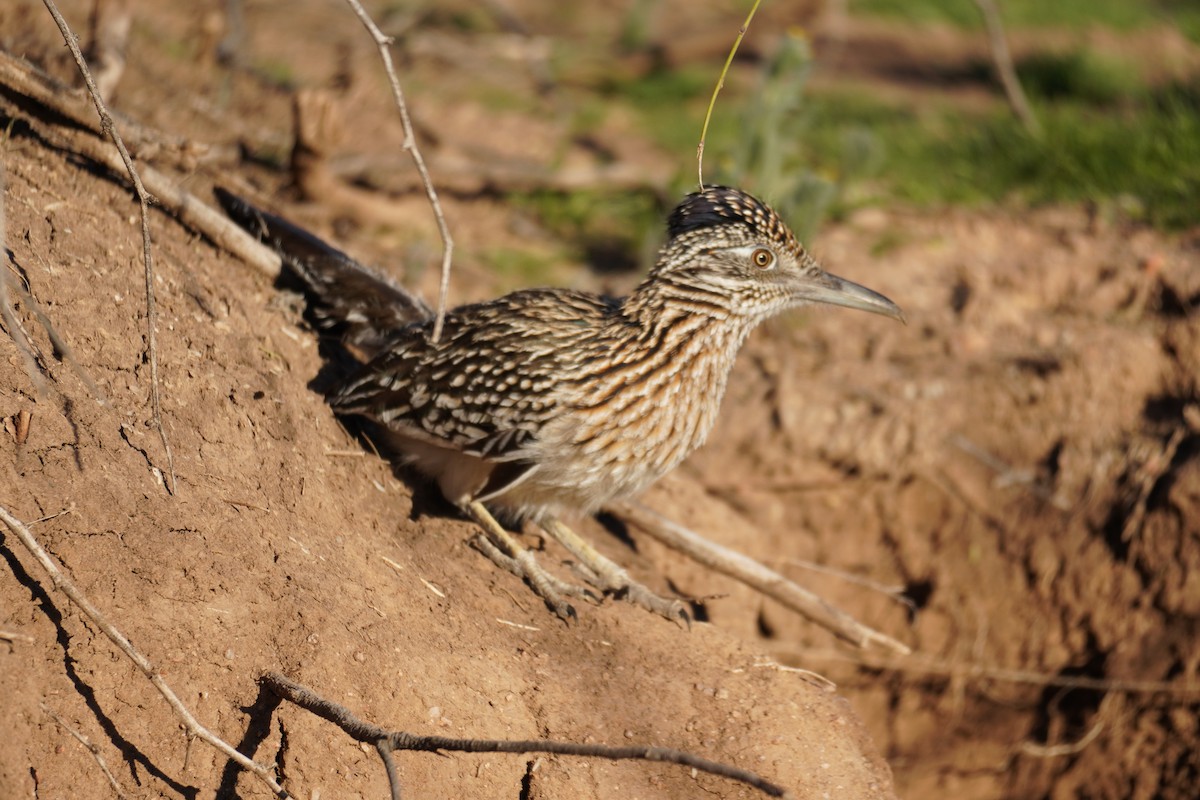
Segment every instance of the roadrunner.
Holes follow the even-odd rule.
[[[359,415],[375,423],[397,455],[437,482],[445,498],[474,519],[487,534],[476,539],[484,554],[522,579],[564,620],[576,614],[566,598],[595,596],[548,573],[493,515],[535,523],[582,562],[594,587],[672,619],[687,621],[685,605],[656,595],[559,520],[564,513],[592,514],[609,502],[639,494],[703,443],[714,423],[736,355],[752,328],[775,313],[810,304],[839,305],[903,320],[902,311],[886,297],[823,271],[777,214],[764,203],[737,189],[713,186],[685,197],[668,218],[668,236],[648,277],[625,299],[563,289],[530,289],[448,311],[440,340],[432,341],[433,312],[418,298],[294,225],[219,189],[218,198],[232,219],[276,249],[305,286],[317,325],[336,334],[366,356],[358,372],[331,394],[328,402],[338,414]]]

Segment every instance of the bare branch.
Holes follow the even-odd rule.
[[[383,756],[384,749],[429,752],[448,751],[482,753],[544,753],[602,758],[614,760],[635,759],[679,764],[746,784],[772,797],[791,797],[785,790],[750,772],[669,748],[644,746],[614,747],[547,740],[477,740],[415,735],[400,731],[390,731],[359,719],[345,707],[325,699],[278,673],[268,672],[260,679],[264,685],[279,696],[336,725],[356,741],[374,744]],[[393,798],[399,798],[399,787],[393,782]],[[395,769],[389,766],[389,781]]]
[[[437,312],[431,338],[435,343],[439,340],[443,326],[448,297],[453,241],[431,178],[416,141],[414,130],[400,83],[395,72],[389,48],[393,41],[391,37],[385,36],[357,0],[345,0],[369,32],[377,46],[389,80],[395,102],[399,111],[405,136],[403,147],[411,156],[420,176],[431,205],[443,243],[443,255]]]
[[[84,735],[73,727],[62,717],[43,702],[39,704],[42,710],[54,720],[60,727],[83,745],[91,754],[112,786],[119,799],[125,800],[127,795],[110,770],[98,747],[94,744]]]
[[[6,177],[4,162],[0,160],[0,263],[0,302],[0,318],[21,355],[26,372],[38,393],[42,395],[46,394],[47,385],[38,365],[38,360],[34,354],[32,342],[27,332],[16,317],[9,294],[9,278],[5,207]]]
[[[155,687],[182,720],[189,737],[199,738],[247,770],[253,773],[269,786],[276,797],[285,798],[291,797],[277,782],[271,769],[248,758],[200,724],[162,677],[152,662],[138,650],[131,643],[83,593],[65,573],[56,565],[26,526],[5,508],[0,505],[0,519],[39,563],[49,576],[54,586],[61,591],[88,617],[102,630],[105,634],[138,668]]]
[[[168,492],[174,494],[176,487],[173,454],[162,419],[156,336],[157,314],[153,283],[154,278],[151,239],[149,224],[149,205],[152,200],[145,189],[122,138],[94,82],[74,34],[52,0],[42,0],[56,23],[75,60],[99,115],[103,134],[112,140],[118,151],[132,182],[140,207],[147,317],[147,353],[151,374],[151,396],[154,420],[159,433],[167,461],[168,477],[164,484]]]
[[[691,530],[640,504],[625,502],[611,506],[613,512],[631,521],[658,541],[706,566],[734,578],[783,604],[849,642],[861,647],[875,643],[897,653],[907,654],[912,651],[901,642],[858,621],[810,591],[747,556],[709,541]]]
[[[1046,687],[1089,690],[1130,694],[1163,694],[1174,696],[1200,694],[1200,682],[1175,681],[1131,680],[1116,678],[1097,678],[1044,673],[1033,670],[1008,668],[979,663],[958,663],[921,656],[902,658],[887,657],[862,651],[858,652],[823,651],[796,648],[795,655],[800,658],[827,661],[844,661],[869,668],[906,674],[925,675],[981,681],[995,681]],[[789,650],[785,646],[779,645],[777,649]]]

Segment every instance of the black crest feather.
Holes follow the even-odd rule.
[[[746,226],[754,233],[775,240],[788,247],[797,248],[797,244],[789,229],[769,206],[751,195],[735,188],[723,186],[709,186],[703,190],[687,195],[671,214],[668,220],[668,234],[673,238],[688,232],[717,226],[739,224]]]

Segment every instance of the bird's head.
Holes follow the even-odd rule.
[[[730,187],[712,186],[686,196],[670,215],[668,222],[668,240],[650,279],[671,286],[685,303],[689,296],[696,303],[720,304],[734,314],[758,320],[791,308],[811,304],[828,304],[852,308],[904,320],[901,309],[886,297],[860,285],[825,272],[796,239],[792,231],[768,205],[748,194]]]

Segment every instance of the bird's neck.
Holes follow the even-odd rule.
[[[741,346],[757,321],[738,314],[725,297],[698,291],[683,291],[652,276],[625,300],[611,336],[605,374],[591,387],[598,398],[609,398],[628,391],[620,405],[643,416],[647,426],[662,435],[647,437],[660,443],[646,448],[647,469],[659,475],[670,469],[704,442],[716,419],[729,376]],[[642,395],[647,402],[632,399]]]
[[[640,284],[624,301],[622,308],[624,319],[645,337],[654,338],[663,331],[671,329],[688,330],[694,335],[708,340],[706,346],[732,348],[728,355],[730,362],[749,333],[760,321],[739,312],[735,298],[720,289],[705,286],[671,274],[656,271]]]

